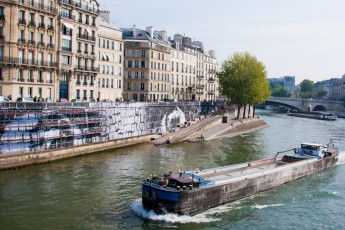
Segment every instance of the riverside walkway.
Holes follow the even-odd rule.
[[[254,117],[242,120],[234,120],[230,114],[225,114],[223,115],[218,115],[205,118],[192,125],[181,128],[174,132],[170,132],[163,136],[155,140],[150,141],[153,144],[158,145],[170,143],[170,144],[189,141],[206,141],[211,140],[216,138],[225,137],[235,136],[243,133],[250,132],[263,128],[267,127],[267,124],[262,120],[258,118]],[[223,116],[227,117],[224,122]]]

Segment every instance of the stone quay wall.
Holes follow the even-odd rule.
[[[201,115],[206,115],[218,110],[221,104],[212,102],[205,103],[193,102],[169,102],[165,103],[0,103],[0,169],[7,162],[14,164],[21,165],[44,162],[113,148],[149,141],[152,136],[164,133],[175,128],[181,124],[197,119]]]

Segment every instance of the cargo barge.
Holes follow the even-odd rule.
[[[335,166],[338,159],[339,153],[338,149],[332,144],[324,145],[312,143],[302,143],[301,147],[277,153],[275,157],[228,166],[195,171],[172,173],[173,172],[165,173],[162,177],[152,176],[144,181],[142,187],[142,202],[145,209],[153,210],[157,213],[175,213],[183,215],[193,215],[214,207],[241,199],[283,184],[315,173],[322,170]]]
[[[289,110],[287,114],[289,116],[299,117],[304,118],[314,119],[321,120],[335,121],[339,118],[334,113],[326,112],[298,112],[293,110]]]

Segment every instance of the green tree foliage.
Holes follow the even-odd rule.
[[[270,95],[270,90],[266,72],[265,67],[261,62],[257,60],[255,56],[251,56],[248,52],[243,52],[239,53],[234,53],[233,56],[228,59],[223,63],[222,67],[222,71],[217,74],[219,79],[221,93],[227,97],[231,103],[237,104],[238,108],[238,112],[237,116],[238,120],[240,116],[240,111],[242,107],[246,108],[247,105],[252,105],[260,103],[265,101]],[[245,110],[243,116],[244,118]]]
[[[312,92],[314,83],[313,81],[307,79],[303,80],[300,84],[301,91],[300,89],[300,91],[304,93],[308,92]]]
[[[323,90],[320,90],[316,92],[316,96],[318,99],[322,99],[326,94],[327,96],[327,91]]]
[[[284,86],[278,85],[280,86],[275,87],[272,91],[271,95],[274,97],[290,97],[291,95],[291,94],[288,90],[283,87]]]
[[[311,92],[300,92],[299,94],[301,98],[312,98],[313,97],[313,93]]]

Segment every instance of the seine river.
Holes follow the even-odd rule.
[[[345,229],[345,120],[331,122],[290,117],[285,115],[262,111],[256,111],[270,126],[266,129],[232,138],[227,138],[200,143],[185,143],[177,145],[156,147],[149,144],[140,145],[42,165],[28,167],[18,170],[0,172],[0,229],[159,229],[163,228],[178,229]],[[236,202],[215,208],[194,216],[156,215],[143,209],[141,205],[141,181],[153,173],[161,173],[169,171],[188,170],[227,165],[274,156],[276,152],[297,147],[302,142],[312,142],[327,143],[332,137],[340,149],[340,160],[336,167]]]

